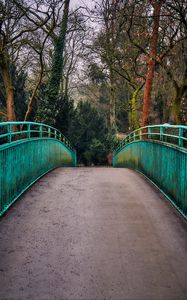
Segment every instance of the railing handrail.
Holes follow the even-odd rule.
[[[120,151],[128,144],[135,141],[145,141],[154,140],[159,141],[165,144],[168,143],[166,144],[176,145],[176,143],[171,142],[167,140],[167,137],[171,138],[178,139],[177,147],[178,146],[184,149],[184,141],[187,141],[187,137],[184,136],[184,131],[186,131],[187,133],[187,126],[183,125],[171,125],[166,123],[166,124],[151,125],[142,127],[137,129],[133,131],[124,138],[119,144],[115,150],[114,148],[113,154],[115,155]],[[168,129],[166,128],[173,129],[178,129],[178,135],[168,134],[169,133],[164,133],[164,129]],[[158,128],[160,132],[153,132],[151,129],[154,128]],[[147,139],[143,139],[143,136],[146,136],[147,134]],[[154,139],[153,136],[156,136],[160,138]],[[143,132],[143,131],[147,129],[147,132]]]
[[[178,128],[182,128],[187,129],[187,126],[183,125],[176,125],[166,124],[168,123],[165,124],[151,125],[146,126],[138,128],[139,129],[133,130],[135,131],[146,128],[151,127],[152,128],[156,127],[154,128],[159,127],[163,127],[168,128],[166,127]]]
[[[0,128],[5,127],[7,127],[7,133],[0,134],[0,139],[4,137],[8,137],[8,139],[7,143],[12,143],[12,136],[23,134],[27,134],[27,138],[30,139],[32,138],[30,134],[33,133],[38,133],[40,138],[45,138],[47,137],[43,135],[43,133],[47,133],[48,138],[54,138],[64,143],[68,149],[69,148],[71,151],[75,151],[74,147],[72,145],[68,139],[57,129],[49,125],[42,123],[37,122],[21,121],[14,122],[7,121],[9,122],[0,122]],[[21,130],[16,131],[12,130],[13,126],[17,126],[18,125],[22,125],[22,126]],[[32,124],[34,126],[39,126],[41,127],[37,130],[32,130],[31,128]],[[24,125],[27,125],[26,129],[22,130]],[[47,131],[42,128],[48,129]]]

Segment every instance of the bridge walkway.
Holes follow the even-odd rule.
[[[2,218],[0,224],[0,299],[28,299],[41,300],[66,299],[70,300],[80,299],[84,300],[95,299],[116,299],[156,300],[187,299],[187,225],[178,214],[158,191],[149,184],[144,177],[133,171],[126,169],[98,168],[59,168],[48,174],[31,187],[10,209]]]

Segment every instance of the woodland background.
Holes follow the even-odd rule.
[[[187,4],[185,0],[128,0],[105,0],[91,1],[86,1],[75,8],[71,8],[71,0],[4,0],[0,0],[0,121],[36,121],[51,125],[61,130],[63,134],[69,138],[77,149],[79,160],[86,165],[106,163],[107,155],[117,143],[119,138],[124,136],[130,131],[149,124],[187,124]]]

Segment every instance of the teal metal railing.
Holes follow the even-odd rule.
[[[126,167],[134,169],[142,173],[156,185],[161,190],[180,213],[187,219],[187,126],[180,126],[166,124],[162,125],[157,125],[142,127],[130,133],[119,145],[113,152],[113,167]]]
[[[58,140],[63,142],[70,150],[73,150],[73,147],[68,139],[58,130],[53,127],[49,126],[45,124],[33,122],[2,122],[4,123],[0,123],[0,144],[9,143],[10,143],[16,140],[25,139],[25,138],[29,139],[33,137],[42,137],[54,138]]]
[[[9,207],[25,190],[46,173],[57,167],[64,166],[76,166],[76,152],[68,139],[63,136],[61,132],[54,128],[45,124],[30,122],[5,122],[0,124],[0,217]]]

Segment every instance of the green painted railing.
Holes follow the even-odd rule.
[[[44,124],[31,122],[5,122],[0,124],[0,217],[9,207],[25,190],[46,173],[55,168],[61,166],[76,166],[76,153],[68,139],[63,136],[58,130],[50,126]]]
[[[143,127],[130,133],[119,145],[113,152],[113,167],[126,167],[134,169],[142,173],[156,185],[161,190],[180,213],[187,219],[187,126],[178,126],[166,124],[162,125],[158,125]]]

